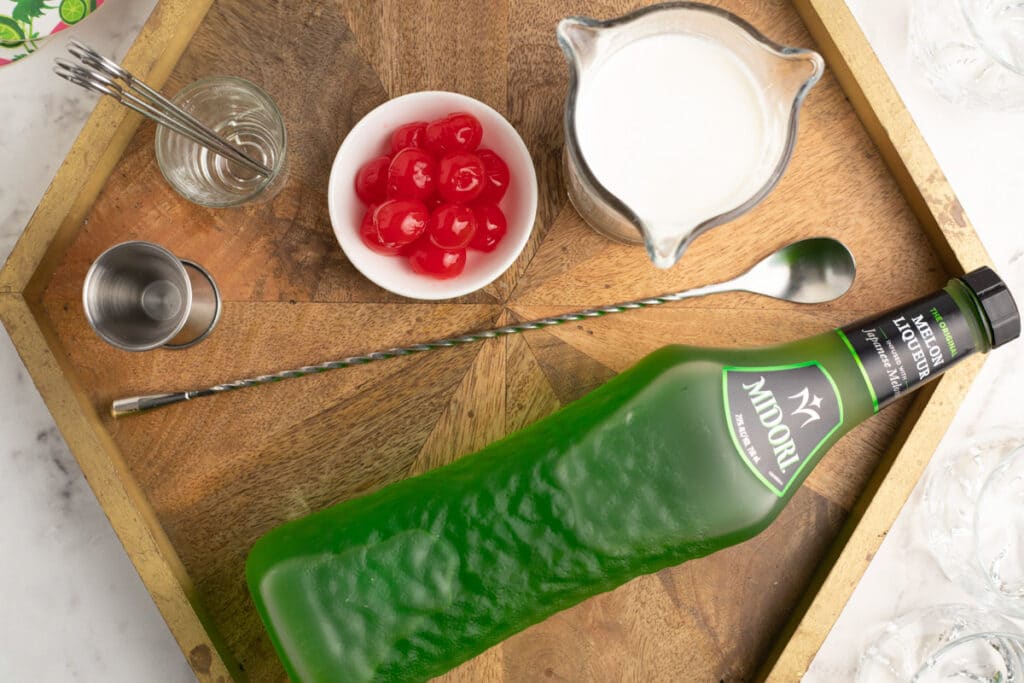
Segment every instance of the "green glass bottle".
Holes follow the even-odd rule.
[[[669,346],[654,352],[595,391],[536,424],[449,465],[279,527],[256,543],[247,561],[247,578],[255,603],[289,675],[295,682],[423,680],[444,672],[535,622],[640,575],[703,556],[753,537],[772,522],[823,454],[845,433],[889,403],[973,353],[986,352],[1020,335],[1020,321],[1010,293],[995,273],[985,268],[949,282],[943,290],[871,320],[807,339],[768,348],[745,350]]]

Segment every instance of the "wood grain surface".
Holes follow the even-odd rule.
[[[186,203],[162,180],[153,155],[153,125],[142,124],[85,218],[67,231],[67,247],[45,274],[42,308],[66,366],[98,416],[115,397],[195,386],[482,327],[703,284],[734,275],[768,252],[801,236],[832,235],[845,240],[859,260],[858,280],[849,295],[828,305],[801,307],[739,294],[697,300],[249,390],[118,421],[98,417],[179,557],[231,668],[254,680],[281,680],[284,676],[245,589],[243,570],[247,550],[258,537],[278,524],[450,461],[558,409],[667,342],[731,347],[770,344],[812,335],[931,291],[944,283],[949,274],[840,87],[829,71],[806,99],[796,153],[783,181],[764,203],[742,219],[700,237],[676,268],[658,272],[639,248],[612,243],[590,230],[566,202],[560,172],[562,109],[568,71],[553,38],[556,20],[572,13],[612,18],[641,4],[629,2],[516,1],[256,3],[217,0],[167,83],[169,93],[202,76],[231,73],[265,86],[281,107],[290,133],[290,176],[284,190],[270,202],[214,211]],[[849,434],[821,463],[775,525],[748,543],[635,581],[540,623],[448,674],[444,680],[696,681],[749,679],[755,674],[850,512],[910,406],[903,400]],[[486,290],[449,302],[432,304],[408,301],[371,285],[347,262],[333,238],[325,198],[329,167],[341,139],[361,116],[391,96],[429,88],[456,90],[481,99],[503,113],[525,138],[537,169],[542,201],[532,239],[517,264]],[[88,328],[79,302],[84,273],[101,250],[126,239],[150,239],[209,268],[226,299],[222,321],[210,339],[187,351],[128,354],[107,346]],[[789,1],[721,2],[782,44],[815,46]],[[208,650],[190,658],[199,675],[209,676],[211,656]]]

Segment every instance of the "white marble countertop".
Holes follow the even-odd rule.
[[[125,554],[5,334],[0,336],[0,546],[6,550],[0,568],[0,681],[186,681],[195,679]],[[908,0],[848,0],[990,252],[998,271],[1018,294],[1024,292],[1024,116],[963,110],[933,95],[909,57],[906,38]],[[0,70],[0,259],[6,258],[95,101],[49,74],[50,60],[68,40],[67,32],[53,39],[40,55]],[[852,680],[859,654],[873,626],[916,607],[970,599],[948,583],[924,546],[918,526],[919,489],[901,514],[804,680],[818,682]],[[965,440],[997,427],[1024,429],[1016,385],[1024,378],[1024,342],[1002,349],[988,361],[940,448],[940,454],[964,447]],[[120,59],[135,36],[156,0],[108,0],[119,12],[102,10],[73,32],[76,37]]]

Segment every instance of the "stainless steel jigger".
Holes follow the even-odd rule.
[[[222,307],[219,290],[210,274],[196,263],[179,258],[166,249],[156,244],[142,241],[130,241],[113,246],[101,254],[88,270],[83,287],[83,303],[87,319],[98,335],[113,346],[128,351],[143,351],[156,348],[181,349],[196,344],[210,334],[219,319]]]

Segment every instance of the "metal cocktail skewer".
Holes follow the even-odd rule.
[[[268,167],[254,160],[195,117],[134,76],[121,66],[80,42],[72,39],[68,51],[85,65],[77,75],[78,80],[83,80],[83,74],[89,76],[86,82],[96,82],[99,87],[93,87],[68,78],[79,85],[114,97],[127,106],[120,95],[125,91],[114,79],[123,81],[127,88],[148,103],[150,108],[160,112],[164,118],[174,120],[179,127],[169,126],[164,119],[157,121],[184,135],[213,152],[238,163],[267,178],[273,173]],[[66,60],[58,60],[58,69],[54,70],[63,77],[67,78]],[[134,110],[149,117],[147,112],[130,106]],[[189,129],[190,133],[182,133],[181,128]]]
[[[140,396],[115,400],[111,407],[111,413],[115,418],[198,398],[252,386],[260,385],[432,350],[457,346],[575,321],[729,291],[744,291],[799,303],[819,303],[831,300],[845,293],[854,282],[855,266],[852,256],[843,244],[831,238],[812,238],[795,242],[775,252],[741,275],[731,280],[698,288],[597,308],[589,309],[418,344],[393,348],[366,354],[234,381],[196,390]]]
[[[217,155],[243,166],[263,177],[270,177],[274,172],[265,165],[251,158],[209,127],[157,91],[150,87],[119,65],[78,41],[71,41],[68,50],[81,64],[59,58],[55,60],[54,72],[59,76],[81,87],[112,97],[126,107],[188,138]]]
[[[123,81],[129,89],[141,96],[164,114],[224,151],[233,159],[266,176],[272,173],[270,169],[251,158],[190,113],[180,107],[157,91],[135,77],[120,65],[107,58],[93,49],[76,40],[71,40],[67,50],[85,65],[106,74],[111,78]]]
[[[125,91],[120,85],[104,75],[59,58],[55,62],[55,72],[66,80],[87,89],[110,96],[126,107],[190,139],[214,153],[245,166],[258,173],[265,174],[265,170],[249,165],[257,163],[245,158],[236,157],[233,151],[219,146],[192,128],[187,127],[178,120],[170,117],[146,102]]]

